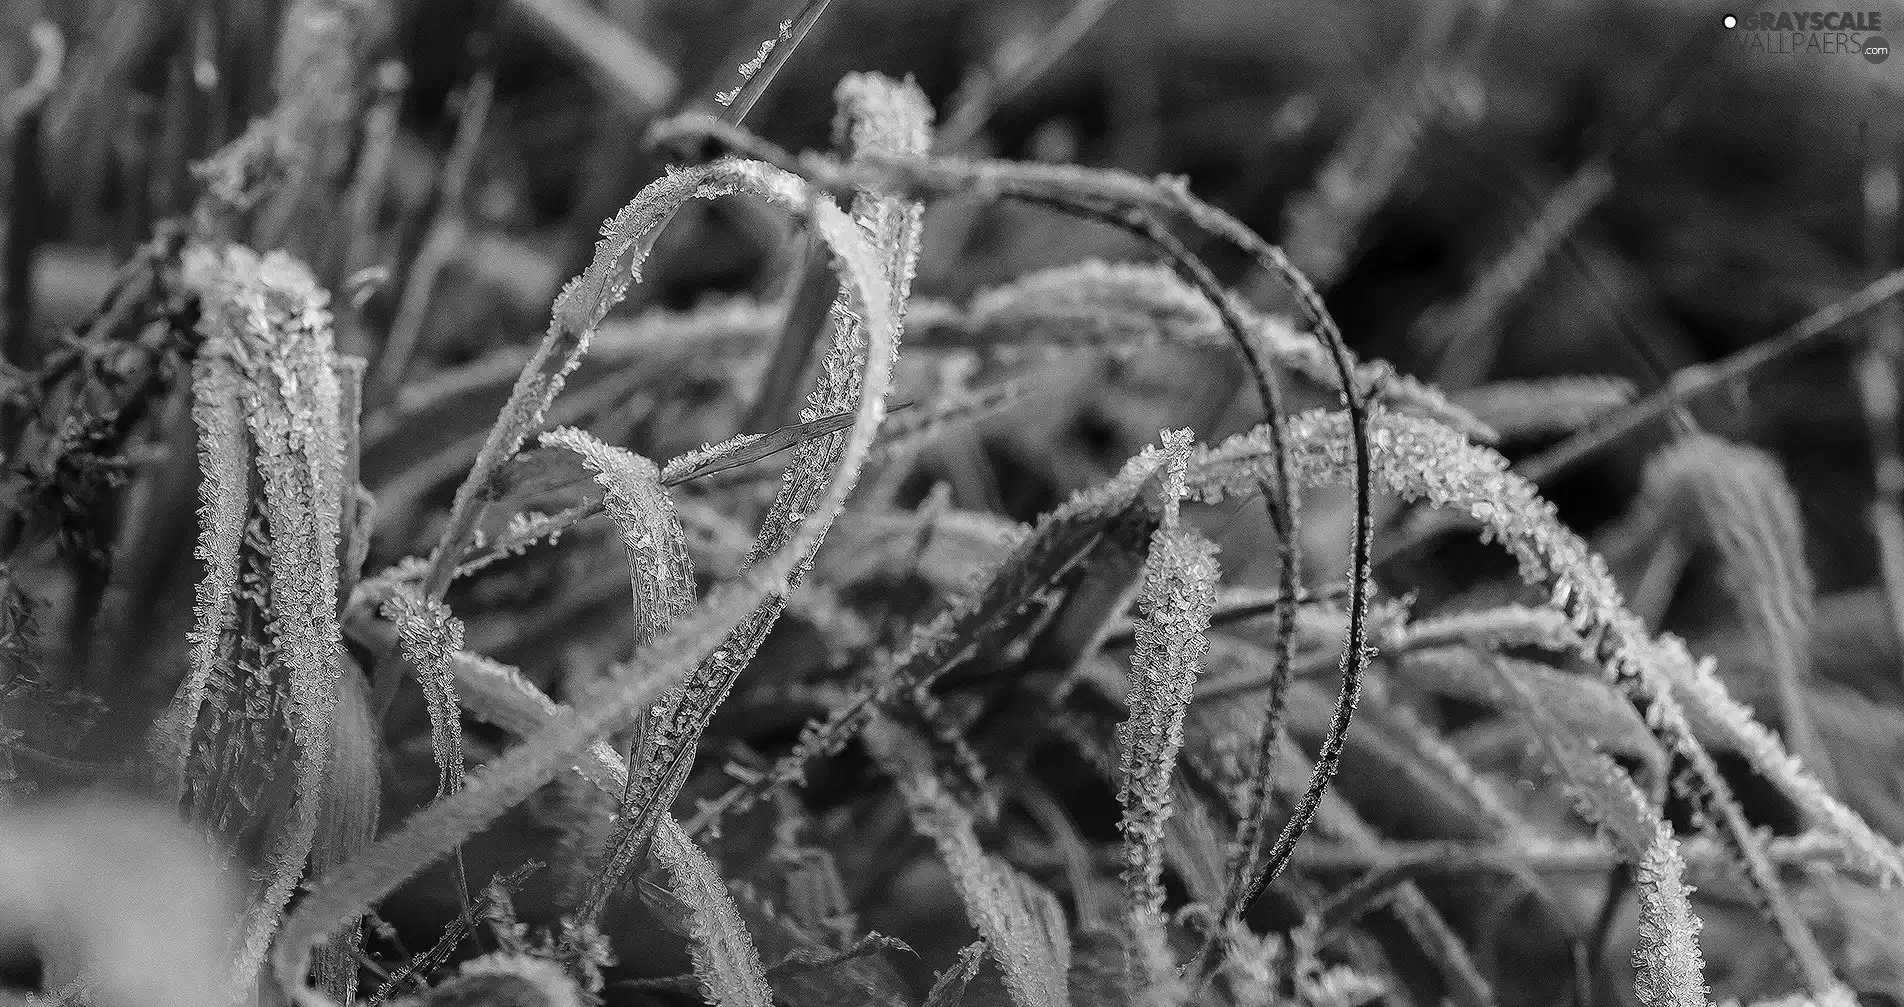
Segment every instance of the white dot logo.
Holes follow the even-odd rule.
[[[1722,22],[1723,26],[1727,29],[1735,29],[1738,23],[1738,17],[1731,15],[1724,15]]]

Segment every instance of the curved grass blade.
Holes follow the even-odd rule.
[[[544,445],[564,448],[579,455],[604,489],[604,505],[621,534],[633,583],[635,643],[638,648],[656,639],[695,604],[695,578],[681,522],[653,462],[627,451],[609,446],[581,431],[565,428],[543,435]],[[630,866],[642,854],[685,781],[687,761],[677,755],[695,740],[675,729],[688,705],[704,701],[713,684],[705,677],[705,664],[639,722],[638,739],[629,759],[629,786],[620,794],[621,820],[574,917],[583,932],[592,932]]]
[[[463,644],[463,625],[442,602],[425,598],[413,588],[406,585],[395,590],[382,606],[382,614],[398,627],[400,647],[405,660],[412,666],[425,696],[432,726],[432,749],[439,771],[438,798],[461,788],[465,778],[460,719],[460,710],[450,663]]]
[[[1469,443],[1456,432],[1430,421],[1382,411],[1374,416],[1374,473],[1388,490],[1440,506],[1464,509],[1519,560],[1523,579],[1552,587],[1555,606],[1568,616],[1580,648],[1594,661],[1610,666],[1609,674],[1623,689],[1685,700],[1685,713],[1742,754],[1796,805],[1813,827],[1837,836],[1860,871],[1888,882],[1904,882],[1904,864],[1893,845],[1877,836],[1862,819],[1831,795],[1784,748],[1781,743],[1728,694],[1706,662],[1695,661],[1682,642],[1670,636],[1655,638],[1621,605],[1620,594],[1602,560],[1560,522],[1553,508],[1493,450]],[[1253,468],[1266,456],[1257,436],[1245,434],[1200,453],[1191,463],[1189,482],[1192,497],[1208,502],[1255,489]],[[1318,412],[1297,417],[1292,427],[1300,477],[1311,485],[1346,479],[1352,463],[1343,416]],[[1655,732],[1678,730],[1661,724],[1662,712],[1653,712],[1648,719]]]
[[[856,408],[862,399],[861,361],[877,349],[868,346],[865,314],[877,310],[891,318],[897,341],[918,250],[921,205],[868,190],[854,197],[850,220],[872,244],[887,300],[878,306],[865,304],[863,290],[843,289],[833,305],[833,343],[821,361],[820,376],[801,418],[802,423]],[[690,678],[691,688],[663,718],[660,730],[667,743],[654,754],[661,762],[643,770],[665,780],[685,780],[694,759],[700,734],[758,650],[785,607],[784,595],[768,598]],[[929,132],[931,109],[917,87],[870,74],[844,78],[838,90],[842,120],[849,125],[855,150],[899,152],[923,150]],[[817,516],[815,508],[847,442],[840,434],[800,443],[762,522],[746,561],[751,566],[762,557],[781,549]],[[803,578],[813,559],[810,551],[794,566],[793,585]]]
[[[932,771],[930,752],[891,721],[876,718],[864,734],[871,750],[897,784],[917,831],[933,841],[946,864],[965,909],[1004,975],[1005,987],[1015,1007],[1069,1007],[1068,981],[1071,952],[1069,927],[1062,909],[1052,894],[983,848],[975,835],[971,814],[954,800]]]
[[[773,1007],[773,995],[767,984],[764,966],[722,880],[709,859],[671,817],[664,817],[656,832],[655,855],[671,876],[671,890],[688,906],[692,919],[693,959],[696,973],[708,1002],[723,1007]]]

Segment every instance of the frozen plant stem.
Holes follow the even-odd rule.
[[[716,97],[723,110],[719,117],[723,121],[738,125],[743,121],[829,5],[830,0],[806,0],[805,5],[797,15],[780,25],[775,38],[766,43],[753,61],[742,67],[743,82],[733,90]]]

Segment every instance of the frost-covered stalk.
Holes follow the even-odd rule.
[[[337,614],[338,564],[344,474],[339,386],[326,298],[304,266],[281,252],[260,257],[245,247],[192,245],[183,252],[184,281],[200,295],[199,330],[204,340],[193,366],[193,415],[198,427],[201,471],[199,556],[207,571],[198,591],[191,665],[160,735],[178,773],[181,802],[194,819],[231,839],[263,824],[265,879],[252,893],[241,928],[241,947],[231,979],[237,991],[249,989],[300,877],[316,831],[340,667],[341,637]],[[274,781],[273,767],[289,770]]]
[[[1125,882],[1127,889],[1126,919],[1131,942],[1126,970],[1133,989],[1144,989],[1147,1003],[1181,1003],[1188,993],[1177,977],[1169,951],[1163,909],[1164,830],[1169,817],[1172,774],[1183,742],[1184,719],[1208,644],[1206,636],[1215,602],[1218,573],[1215,545],[1195,529],[1183,526],[1179,509],[1193,437],[1188,429],[1164,432],[1165,467],[1162,524],[1152,536],[1141,591],[1126,703],[1130,718],[1117,728],[1121,752]]]
[[[611,268],[633,269],[647,231],[686,200],[748,191],[807,218],[835,252],[846,283],[861,299],[868,346],[854,421],[825,495],[782,547],[759,561],[742,578],[711,593],[701,606],[632,657],[630,677],[587,709],[557,720],[485,766],[461,791],[431,805],[319,883],[286,923],[274,955],[273,970],[297,1003],[310,1005],[315,999],[305,985],[310,947],[569,767],[597,739],[628,726],[714,651],[740,620],[770,598],[782,598],[851,491],[883,414],[896,345],[891,291],[872,245],[848,216],[793,175],[753,162],[727,160],[676,172],[650,186],[604,230],[607,235],[599,249],[607,265],[592,266],[586,283],[572,284],[558,305],[611,303],[591,298],[628,280],[607,274]],[[547,390],[544,365],[529,368],[518,387]],[[547,351],[538,358],[549,364],[557,355]]]
[[[659,780],[657,794],[677,789],[691,767],[701,732],[784,610],[785,598],[769,597],[685,682],[682,692],[657,719],[650,734],[658,740],[649,754],[654,763],[637,771]],[[922,153],[929,139],[930,107],[916,87],[873,75],[849,75],[836,93],[855,151]],[[846,445],[846,434],[832,434],[801,443],[763,520],[746,562],[750,566],[784,547],[804,524],[816,518],[815,510]],[[868,190],[855,196],[850,217],[877,250],[880,270],[888,285],[886,303],[880,306],[900,327],[919,245],[920,204]],[[834,340],[821,362],[819,381],[800,417],[804,423],[857,408],[863,394],[860,375],[868,348],[863,295],[844,285],[832,309]],[[793,570],[796,585],[811,564],[810,551]],[[599,911],[599,903],[591,897],[590,906]],[[647,809],[649,816],[667,808]]]
[[[1068,977],[1071,954],[1069,927],[1062,908],[1052,894],[1001,859],[986,853],[975,834],[971,814],[954,800],[932,770],[931,757],[921,741],[891,721],[877,718],[865,731],[869,749],[897,784],[917,831],[934,842],[973,925],[988,944],[1014,1007],[1069,1007]]]
[[[722,1007],[772,1007],[774,1001],[761,960],[720,875],[704,853],[681,830],[672,817],[664,817],[657,832],[656,855],[669,874],[673,893],[687,906],[692,922],[692,956],[695,972],[707,1002]]]
[[[1520,717],[1527,719],[1550,764],[1560,776],[1581,817],[1596,825],[1620,858],[1633,868],[1640,906],[1639,939],[1634,952],[1639,1000],[1647,1007],[1708,1007],[1698,935],[1702,925],[1691,909],[1690,889],[1683,881],[1685,864],[1675,835],[1626,771],[1548,711],[1545,699],[1501,658],[1485,659],[1486,672]]]
[[[398,627],[401,652],[414,669],[427,702],[432,730],[432,749],[439,771],[437,797],[459,790],[465,781],[459,706],[450,665],[455,654],[463,647],[463,626],[444,603],[424,597],[407,584],[395,590],[382,606],[381,613]]]
[[[543,435],[544,445],[565,448],[579,454],[604,490],[604,507],[620,532],[631,574],[634,615],[634,644],[638,649],[664,634],[695,602],[695,577],[681,521],[653,463],[624,449],[614,448],[581,431],[565,428]],[[697,701],[710,685],[696,672],[639,721],[636,742],[628,760],[629,784],[619,795],[621,818],[575,917],[583,931],[592,930],[637,855],[645,849],[685,781],[684,762],[673,757],[682,739],[668,730],[684,705]]]
[[[1811,718],[1808,697],[1810,623],[1815,589],[1804,555],[1804,531],[1797,498],[1776,459],[1761,450],[1699,433],[1680,439],[1660,452],[1646,467],[1640,506],[1652,521],[1677,526],[1687,539],[1710,546],[1719,556],[1722,584],[1734,602],[1751,640],[1765,657],[1784,737],[1813,773],[1829,784],[1835,777],[1832,762]]]

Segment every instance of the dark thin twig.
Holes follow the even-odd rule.
[[[1758,368],[1840,332],[1842,327],[1904,294],[1904,269],[1889,273],[1851,296],[1819,309],[1777,335],[1711,364],[1690,366],[1678,372],[1666,386],[1619,411],[1611,413],[1558,444],[1513,466],[1517,473],[1534,482],[1543,482],[1702,394],[1741,379]]]
[[[466,906],[461,915],[447,926],[443,935],[433,947],[390,974],[367,1001],[367,1007],[376,1007],[394,993],[406,982],[422,987],[426,982],[430,973],[446,964],[464,939],[472,935],[478,917],[498,896],[507,897],[520,889],[529,875],[542,866],[539,862],[532,861],[506,875],[497,874],[483,891],[473,912]]]
[[[793,419],[799,393],[821,335],[827,325],[839,286],[830,264],[830,252],[816,235],[809,234],[806,239],[801,272],[759,392],[749,411],[746,428],[757,429]]]

